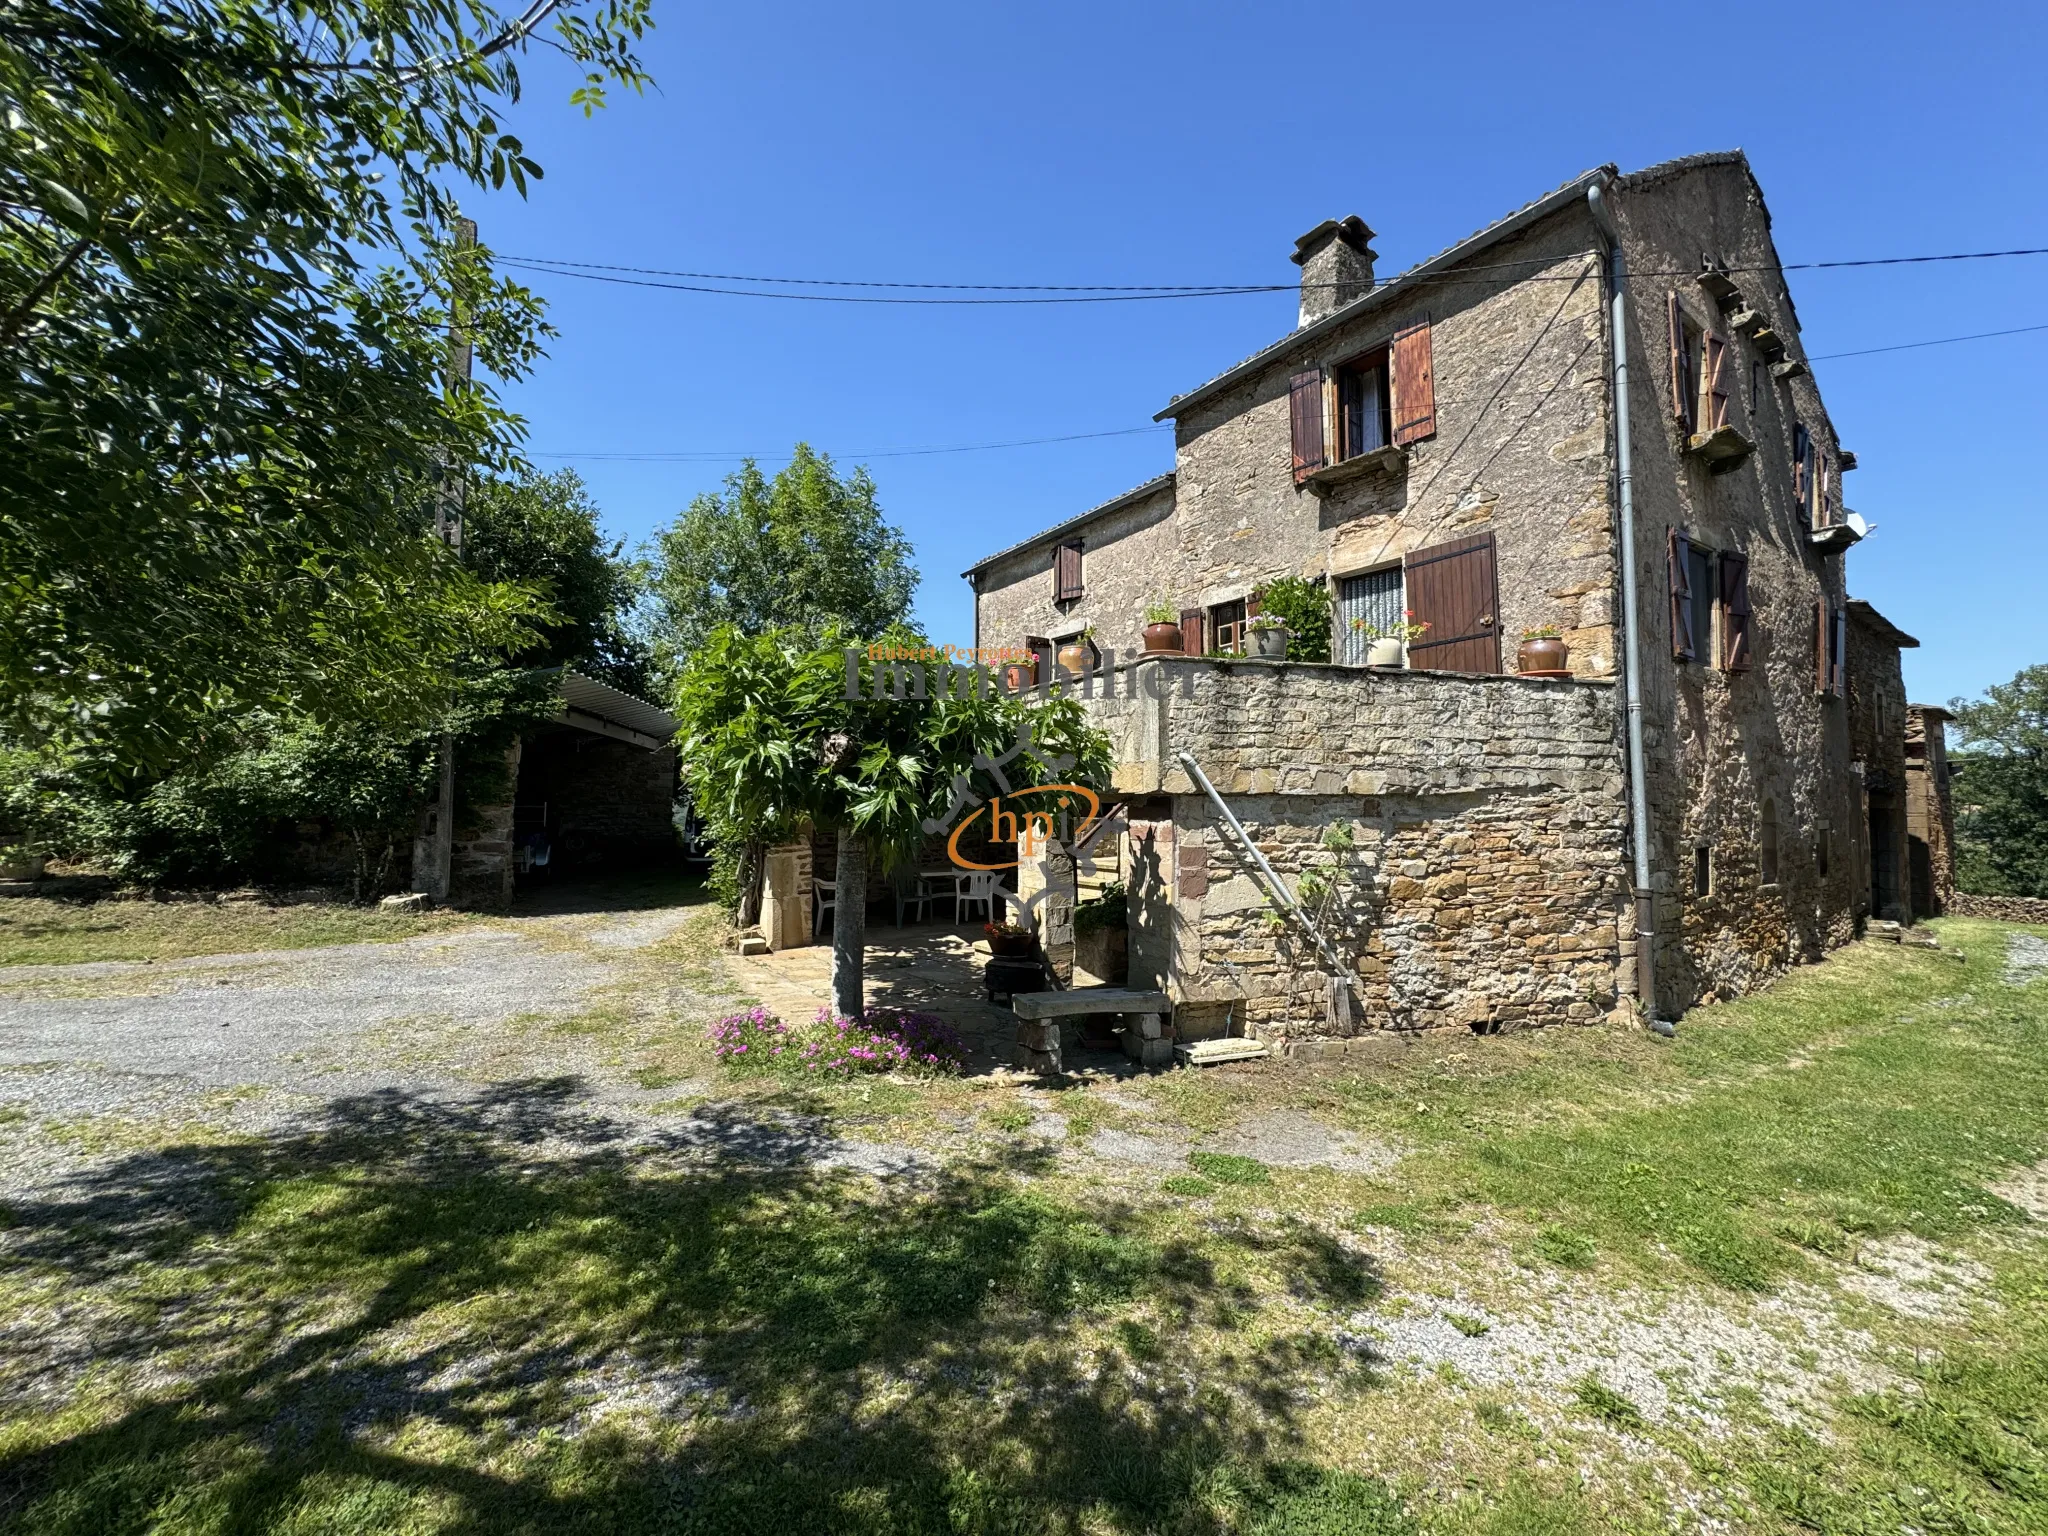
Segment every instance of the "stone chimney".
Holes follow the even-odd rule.
[[[1291,259],[1302,268],[1298,326],[1305,326],[1369,292],[1373,288],[1375,252],[1368,245],[1374,233],[1356,214],[1341,220],[1327,220],[1299,238]]]

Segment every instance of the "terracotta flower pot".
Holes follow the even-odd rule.
[[[997,932],[986,934],[992,956],[999,958],[1027,958],[1031,956],[1035,943],[1035,936],[1029,933],[1015,934]]]
[[[1180,626],[1175,622],[1157,622],[1146,625],[1143,631],[1143,648],[1146,653],[1179,653],[1183,651],[1184,643]]]
[[[1287,641],[1287,630],[1283,628],[1254,629],[1249,632],[1253,655],[1260,659],[1285,660]]]
[[[1517,655],[1518,672],[1525,673],[1563,672],[1568,670],[1568,646],[1560,637],[1526,639],[1521,642]]]
[[[1071,674],[1078,677],[1092,669],[1093,649],[1084,641],[1074,641],[1060,646],[1056,655],[1057,664]]]

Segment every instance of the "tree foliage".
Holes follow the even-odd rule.
[[[535,640],[509,657],[510,665],[533,667],[570,666],[626,691],[643,694],[650,688],[647,648],[627,622],[642,588],[638,568],[622,556],[623,545],[602,535],[599,510],[573,469],[549,473],[524,472],[483,482],[469,491],[465,521],[464,562],[483,580],[518,585],[536,592],[548,602],[552,616],[535,622]]]
[[[1952,762],[1959,775],[1954,793],[1958,814],[1958,880],[1963,889],[1976,893],[2048,897],[2048,664],[2025,667],[2008,683],[1991,686],[1981,700],[1954,699],[1950,704],[1960,748]]]
[[[0,170],[0,637],[0,710],[18,732],[85,731],[131,758],[161,757],[223,707],[310,712],[317,720],[418,724],[446,701],[452,660],[485,646],[524,644],[537,607],[525,593],[466,572],[424,530],[441,463],[501,469],[513,463],[519,429],[487,381],[444,389],[447,323],[456,300],[485,374],[515,379],[534,362],[543,334],[537,301],[455,238],[457,188],[514,185],[540,173],[495,114],[519,95],[516,59],[543,22],[588,72],[581,105],[598,105],[605,81],[643,82],[630,45],[645,27],[647,0],[540,0],[515,22],[463,0],[14,0],[0,9],[0,104],[8,120]]]
[[[730,625],[750,636],[789,626],[818,636],[833,624],[864,643],[905,617],[918,581],[907,539],[883,518],[873,481],[862,467],[843,477],[830,460],[799,442],[789,464],[769,479],[752,461],[727,478],[723,492],[700,495],[673,525],[657,534],[653,614],[660,647],[676,673],[720,626]]]

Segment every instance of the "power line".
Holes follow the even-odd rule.
[[[693,271],[507,255],[499,263],[515,270],[616,284],[719,295],[842,303],[936,305],[993,305],[1126,302],[1295,292],[1304,286],[1338,287],[1350,284],[1190,284],[1186,285],[1004,284],[798,278]],[[1773,271],[1786,272],[1914,265],[2048,255],[2048,247],[1877,258],[1859,258],[1722,269],[1731,275]],[[1404,280],[1442,285],[1473,284],[1472,274],[1558,264],[1555,257],[1539,257],[1494,264],[1465,264],[1449,272]],[[995,295],[990,297],[911,297],[898,294],[836,294],[776,292],[771,289],[788,287],[916,290],[925,293]],[[1530,273],[1523,280],[1572,282],[1574,275]],[[1639,277],[1698,276],[1690,270],[1636,272]],[[745,289],[709,285],[727,283],[765,285]]]
[[[2043,324],[1908,343],[1812,357],[1808,361],[1819,361],[1863,356],[1951,344],[1960,342],[2048,330],[2048,324]]]
[[[835,455],[844,459],[873,459],[973,452],[1173,431],[1171,423],[1108,431],[974,444],[844,452]],[[787,455],[698,451],[656,452],[598,452],[533,452],[531,457],[596,461],[626,461],[692,463],[739,461],[751,459],[780,460]]]

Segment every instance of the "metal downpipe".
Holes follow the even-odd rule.
[[[1655,908],[1650,859],[1651,838],[1645,765],[1637,547],[1633,499],[1627,337],[1627,276],[1624,251],[1598,182],[1587,189],[1589,210],[1607,246],[1611,292],[1612,382],[1615,411],[1622,582],[1625,713],[1635,904],[1637,996],[1647,1028],[1663,1037],[1675,1036],[1675,1024],[1657,1017],[1654,962]]]

